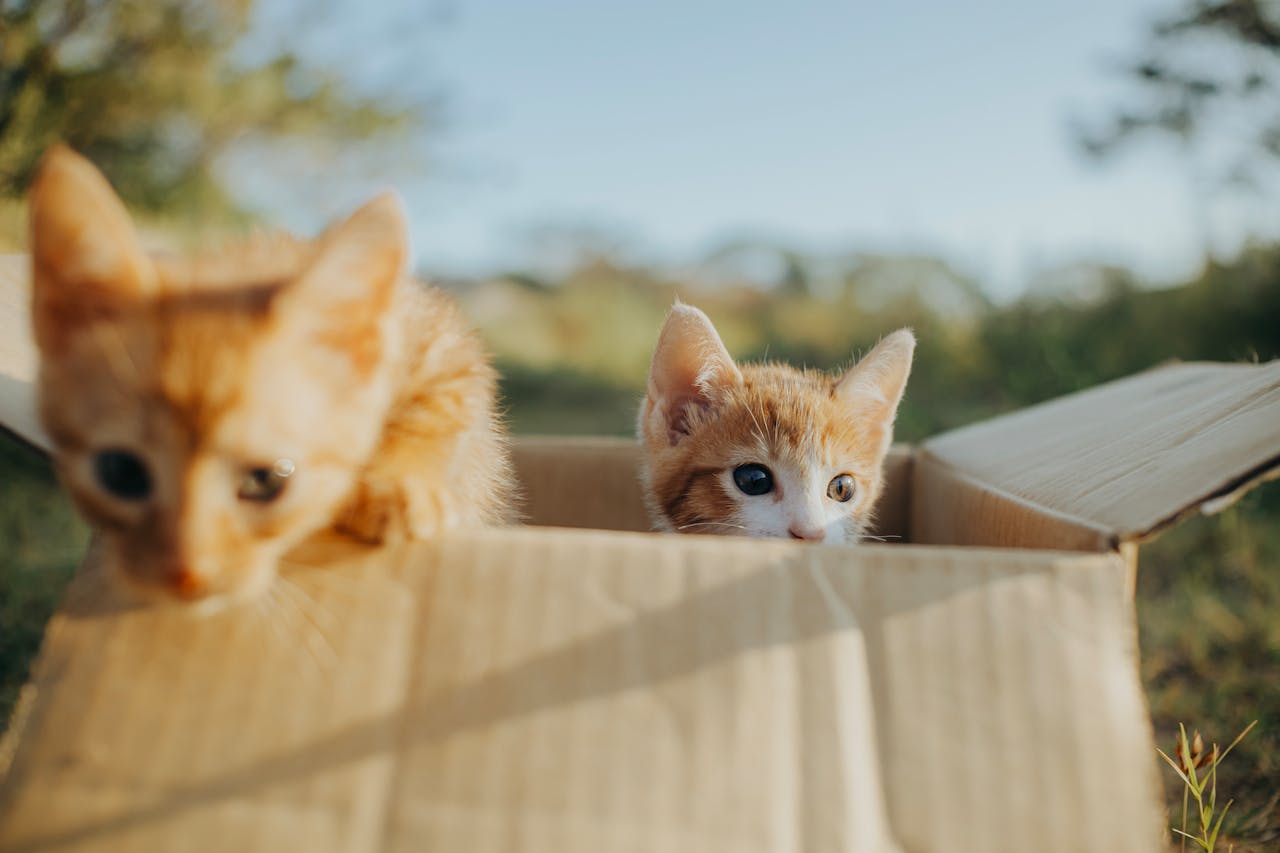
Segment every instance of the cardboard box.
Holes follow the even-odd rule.
[[[611,851],[1137,851],[1161,849],[1163,832],[1151,731],[1138,678],[1131,590],[1137,543],[1194,510],[1214,511],[1280,468],[1280,365],[1176,365],[894,450],[880,530],[905,543],[832,549],[789,542],[648,534],[635,484],[635,447],[607,439],[520,439],[516,459],[534,527],[458,535],[396,549],[364,549],[328,538],[299,549],[271,605],[197,618],[180,609],[116,609],[104,595],[92,554],[48,630],[37,668],[9,731],[0,808],[2,850],[525,851],[604,853]],[[17,259],[0,266],[0,422],[39,448],[45,445],[30,409],[34,358],[26,330],[25,269]]]

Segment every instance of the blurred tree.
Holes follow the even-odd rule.
[[[412,127],[422,119],[420,110],[353,93],[336,73],[304,62],[287,50],[252,61],[236,51],[250,29],[253,0],[0,0],[0,196],[22,193],[42,152],[53,142],[63,140],[100,164],[128,202],[144,208],[227,214],[235,208],[214,175],[214,161],[244,134],[276,139],[307,135],[354,140]]]
[[[1206,176],[1214,182],[1256,187],[1263,169],[1280,159],[1280,2],[1276,0],[1184,0],[1177,11],[1152,23],[1148,46],[1138,60],[1123,69],[1139,89],[1138,102],[1120,109],[1098,127],[1080,130],[1080,138],[1087,151],[1099,156],[1108,154],[1149,130],[1174,138],[1188,148],[1197,145],[1212,150],[1214,173]]]
[[[783,294],[790,297],[803,297],[811,294],[810,274],[804,257],[795,251],[787,251],[782,254],[783,270],[777,285],[779,291]]]

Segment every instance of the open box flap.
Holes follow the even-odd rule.
[[[561,853],[822,853],[826,851],[1153,851],[1161,848],[1156,766],[1137,670],[1132,608],[1123,599],[1118,555],[872,545],[851,549],[720,538],[541,529],[488,530],[390,550],[325,544],[321,565],[295,553],[279,601],[196,616],[181,608],[118,609],[104,593],[92,559],[52,622],[11,738],[15,755],[7,775],[0,766],[0,850],[200,850],[273,851],[557,851]]]
[[[30,326],[29,275],[29,261],[26,255],[0,255],[0,427],[42,450],[48,451],[51,447],[37,420],[34,386],[37,364],[37,357]]]
[[[916,468],[940,467],[950,476],[961,475],[989,490],[1024,501],[1105,532],[1115,544],[1147,538],[1194,511],[1215,512],[1227,506],[1255,484],[1280,473],[1280,360],[1258,365],[1195,363],[1169,365],[941,435],[923,444]]]

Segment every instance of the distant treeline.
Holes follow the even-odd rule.
[[[823,297],[783,289],[765,293],[741,287],[698,290],[636,270],[597,263],[553,285],[506,280],[495,290],[460,288],[459,293],[499,355],[509,415],[517,431],[629,433],[633,426],[636,401],[642,392],[649,351],[666,308],[676,295],[705,308],[722,330],[732,352],[743,360],[767,358],[827,368],[845,363],[894,327],[912,325],[921,343],[900,420],[900,437],[910,440],[1175,360],[1264,361],[1280,357],[1280,246],[1250,248],[1230,263],[1209,263],[1194,279],[1175,287],[1152,289],[1119,270],[1095,270],[1091,297],[1029,295],[1008,306],[981,305],[961,316],[935,309],[926,290],[909,287],[871,311],[859,308],[857,287]]]

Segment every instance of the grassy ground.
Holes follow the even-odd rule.
[[[1226,826],[1239,853],[1259,853],[1280,847],[1280,619],[1280,483],[1249,494],[1241,504],[1216,517],[1194,519],[1143,549],[1137,608],[1143,654],[1142,673],[1160,743],[1170,751],[1179,720],[1224,745],[1252,719],[1260,719],[1259,726],[1224,763],[1221,775],[1222,796],[1237,798]],[[0,644],[0,717],[6,720],[47,621],[86,544],[87,533],[60,492],[47,463],[6,436],[0,435]],[[592,408],[588,389],[569,383],[555,406],[545,410],[517,405],[511,418],[520,428],[545,430],[564,421],[565,409]],[[626,431],[633,415],[628,396],[619,392],[602,410],[600,428],[612,432]],[[1170,772],[1164,771],[1171,814],[1175,813],[1181,797]]]
[[[1227,757],[1219,772],[1220,799],[1236,798],[1225,825],[1238,853],[1280,850],[1280,618],[1280,482],[1246,495],[1241,504],[1213,518],[1197,518],[1173,530],[1141,551],[1137,599],[1143,678],[1159,744],[1171,755],[1179,720],[1224,747],[1252,720],[1259,720],[1257,728]],[[1181,793],[1172,771],[1160,765],[1173,815],[1180,811]]]
[[[0,432],[0,717],[6,722],[20,686],[25,682],[30,661],[38,648],[43,629],[87,545],[87,528],[78,521],[57,485],[49,464],[7,435]]]

